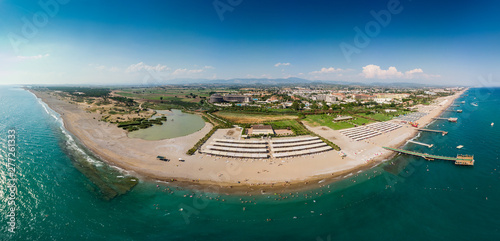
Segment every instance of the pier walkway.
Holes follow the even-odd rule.
[[[424,146],[426,146],[430,148],[434,145],[432,144],[428,144],[420,142],[410,140],[406,141],[408,142]]]
[[[420,128],[422,129],[416,129],[419,131],[434,132],[438,133],[442,133],[443,136],[449,133],[445,131],[437,130],[426,129]]]
[[[448,120],[450,122],[457,122],[458,118],[454,117],[447,118],[437,117],[436,118],[432,118],[432,119],[437,120]]]
[[[455,166],[456,165],[463,165],[472,166],[474,165],[474,161],[473,156],[467,155],[457,155],[457,157],[450,157],[435,155],[428,154],[405,150],[387,147],[382,147],[385,149],[405,154],[410,155],[421,157],[427,160],[434,160],[436,159],[441,160],[454,161]]]

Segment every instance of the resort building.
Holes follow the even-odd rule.
[[[362,94],[354,94],[353,97],[354,99],[359,101],[362,100],[372,100],[376,97],[370,95]]]
[[[329,94],[317,94],[319,95],[312,96],[311,99],[313,100],[320,101],[324,101],[328,103],[331,103],[337,101],[337,97],[333,95]]]
[[[214,94],[210,96],[210,98],[209,102],[212,103],[217,103],[224,102],[223,96],[222,96],[218,94]]]
[[[250,96],[242,95],[238,95],[228,94],[223,96],[219,94],[214,94],[210,96],[210,98],[209,102],[211,103],[230,102],[234,102],[243,103],[252,101]]]

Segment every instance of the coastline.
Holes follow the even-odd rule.
[[[60,115],[66,129],[72,134],[88,149],[101,159],[118,167],[137,174],[141,179],[169,182],[176,181],[175,185],[191,187],[197,189],[202,189],[210,186],[211,191],[238,193],[247,193],[278,192],[283,189],[287,191],[315,188],[339,180],[357,172],[369,169],[393,157],[395,153],[388,151],[379,154],[365,162],[354,153],[354,158],[343,161],[335,151],[307,157],[301,157],[290,160],[281,160],[285,168],[269,167],[275,160],[253,163],[242,162],[238,159],[228,160],[214,157],[210,158],[198,153],[190,157],[184,153],[211,129],[212,125],[208,123],[199,131],[186,136],[170,139],[155,141],[129,138],[126,132],[112,124],[99,121],[99,114],[89,113],[81,109],[77,105],[68,103],[42,92],[38,92],[27,89]],[[432,117],[437,117],[468,89],[464,89],[453,96],[449,96],[447,103],[431,114],[422,122],[422,126],[427,125],[433,121]],[[405,144],[407,140],[414,138],[419,133],[414,129],[406,129],[404,138],[399,138],[388,146],[399,147]],[[158,153],[167,153],[172,162],[167,163],[156,160]],[[301,166],[310,164],[311,160],[317,161],[319,165],[303,172]],[[263,168],[270,169],[267,175],[258,175]],[[305,125],[316,134],[321,130]],[[183,158],[187,162],[177,162],[176,158]],[[240,176],[248,177],[248,181],[244,181]],[[335,144],[339,139],[333,139]]]

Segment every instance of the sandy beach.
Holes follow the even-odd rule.
[[[223,188],[256,190],[294,186],[303,186],[327,178],[337,178],[356,171],[372,167],[391,157],[394,153],[382,148],[382,146],[399,147],[415,136],[419,132],[408,124],[398,129],[363,141],[354,141],[337,131],[324,127],[316,127],[306,126],[313,132],[330,140],[339,146],[347,156],[342,158],[337,151],[330,151],[313,155],[293,158],[247,159],[223,158],[197,153],[191,156],[185,154],[194,144],[211,130],[212,125],[207,122],[201,130],[187,136],[155,141],[150,141],[127,137],[126,131],[116,127],[116,125],[100,121],[100,114],[90,113],[75,104],[71,104],[47,93],[29,90],[62,116],[66,129],[79,139],[81,143],[98,156],[111,164],[132,172],[143,178],[170,182],[174,179],[191,185],[200,186],[210,185]],[[452,104],[454,100],[465,91],[461,91],[452,96],[442,97],[430,106],[423,106],[429,113],[418,121],[421,126],[425,126]],[[239,131],[235,128],[231,133],[228,129],[218,130],[213,136],[223,136],[230,132],[233,136],[225,136],[229,138],[239,138]],[[155,158],[159,155],[169,158],[170,162],[161,161]],[[179,158],[186,160],[180,163]]]

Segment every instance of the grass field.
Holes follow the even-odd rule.
[[[314,126],[326,126],[332,129],[337,130],[355,127],[355,125],[351,124],[352,123],[353,123],[359,125],[371,123],[374,121],[363,118],[356,118],[350,121],[350,123],[345,121],[339,122],[333,122],[333,118],[332,116],[324,115],[308,115],[305,120],[306,121],[311,125]]]
[[[332,116],[324,115],[308,115],[305,119],[310,125],[315,126],[326,126],[332,129],[337,130],[353,127],[355,126],[351,124],[346,122],[338,122],[334,123],[333,120],[332,122],[333,118]]]
[[[176,93],[149,93],[141,94],[126,92],[122,92],[120,91],[115,93],[121,96],[137,99],[154,100],[174,101],[193,102],[195,103],[200,101],[201,98],[198,97],[194,98],[188,98],[184,95],[186,94]]]
[[[295,119],[291,120],[284,120],[269,122],[263,123],[266,124],[270,125],[274,128],[272,129],[283,129],[290,128],[295,134],[296,135],[305,135],[310,134],[310,131],[308,130]]]
[[[392,119],[400,115],[409,113],[409,111],[396,111],[398,112],[390,113],[375,113],[373,114],[359,113],[356,115],[363,116],[374,119],[380,121],[387,121]]]
[[[297,116],[293,115],[280,115],[258,114],[249,114],[238,112],[220,111],[212,113],[214,114],[235,123],[247,124],[252,123],[261,123],[274,121],[287,120],[292,120],[297,118]]]
[[[364,124],[373,123],[374,121],[368,119],[362,118],[356,118],[350,121],[351,122],[355,124],[360,125]]]

